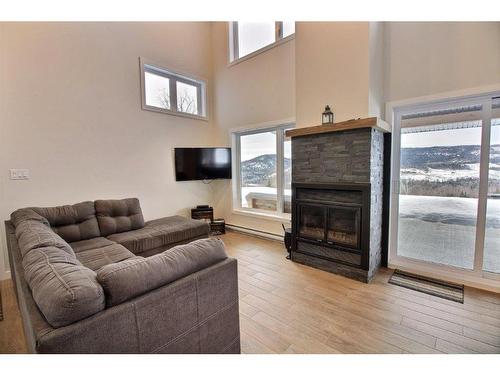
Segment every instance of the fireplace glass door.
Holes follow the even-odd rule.
[[[355,248],[359,248],[360,234],[360,207],[343,207],[337,206],[328,208],[327,243]]]
[[[326,209],[324,206],[318,205],[303,204],[300,206],[299,223],[299,233],[300,237],[311,239],[319,241],[324,241],[325,237],[325,231]]]

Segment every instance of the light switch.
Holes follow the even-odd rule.
[[[10,169],[10,179],[13,180],[25,180],[29,179],[30,173],[29,169]]]

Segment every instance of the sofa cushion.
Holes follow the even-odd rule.
[[[75,254],[69,244],[42,222],[34,220],[27,220],[18,224],[16,228],[16,236],[20,248],[21,256],[23,257],[33,249],[45,247],[56,247],[62,250],[66,253],[74,258]]]
[[[110,245],[92,249],[89,249],[76,253],[76,257],[84,266],[96,271],[102,267],[106,265],[118,262],[134,257],[135,255],[121,245],[115,243],[111,243]]]
[[[71,242],[88,239],[100,236],[99,228],[95,214],[95,208],[93,202],[88,201],[70,205],[51,207],[45,207],[31,208],[37,213],[48,220],[52,229],[66,241]]]
[[[54,327],[65,326],[97,313],[105,308],[105,299],[102,287],[96,280],[96,273],[83,265],[73,256],[56,247],[46,247],[31,250],[24,257],[22,262],[25,273],[25,278],[32,292],[33,298],[48,323]]]
[[[106,302],[108,306],[113,306],[139,295],[162,286],[214,264],[227,258],[222,240],[216,239],[201,239],[185,245],[181,245],[159,254],[147,258],[135,257],[121,262],[108,265],[97,271],[97,277],[106,294]]]
[[[117,233],[139,229],[144,227],[144,220],[138,198],[126,198],[128,199],[114,200],[99,200],[95,201],[95,205],[100,231],[102,236],[106,236]]]
[[[37,221],[42,223],[48,226],[50,226],[50,224],[48,220],[44,217],[35,212],[33,209],[29,208],[23,208],[15,211],[11,214],[11,220],[14,226],[17,227],[21,222],[28,221]]]
[[[180,216],[172,216],[150,221],[146,223],[144,228],[132,231],[110,235],[107,238],[121,244],[134,253],[137,254],[159,247],[183,241],[200,236],[208,236],[209,230],[209,225],[205,222],[198,220],[187,219]]]
[[[74,242],[69,243],[75,253],[77,253],[88,250],[108,246],[116,243],[104,237],[97,237],[91,239]]]

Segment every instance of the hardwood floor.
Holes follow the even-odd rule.
[[[25,342],[21,318],[14,292],[13,285],[11,280],[5,280],[0,282],[0,288],[2,296],[3,314],[4,320],[0,322],[0,354],[4,354],[27,353],[27,348]]]
[[[243,353],[500,353],[500,295],[466,288],[464,305],[396,286],[386,283],[392,272],[383,268],[369,285],[294,263],[285,259],[285,250],[281,243],[231,232],[221,237],[224,241],[229,255],[238,259],[239,269],[241,344]]]
[[[220,237],[224,240],[229,255],[238,259],[240,302],[241,345],[243,353],[500,353],[500,295],[466,288],[464,305],[388,284],[391,271],[383,269],[370,284],[365,284],[288,261],[281,243],[232,232]],[[3,281],[2,288],[5,320],[0,323],[0,353],[19,353],[26,352],[21,324],[10,281]]]

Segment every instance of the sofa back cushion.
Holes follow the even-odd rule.
[[[114,200],[99,200],[95,201],[95,207],[101,235],[106,236],[117,233],[139,229],[144,227],[144,220],[138,198],[126,198],[128,199]]]
[[[164,252],[147,258],[135,257],[116,263],[107,265],[97,270],[97,279],[104,289],[106,296],[106,302],[108,306],[113,306],[169,283],[219,262],[227,258],[223,242],[217,238],[198,240],[185,245],[177,246]]]
[[[72,255],[56,247],[43,247],[30,250],[24,257],[22,262],[25,273],[25,278],[32,292],[33,298],[41,312],[49,324],[55,327],[65,326],[97,313],[105,308],[105,296],[102,288],[97,281],[95,272],[84,266]]]
[[[22,257],[32,250],[37,248],[48,247],[56,247],[62,250],[69,255],[76,259],[74,251],[69,244],[65,241],[48,226],[39,221],[31,220],[20,222],[16,228],[16,236]]]
[[[54,207],[32,208],[39,215],[47,219],[53,231],[63,238],[66,242],[75,242],[100,236],[99,228],[96,216],[94,202],[88,201],[70,205],[58,206]]]
[[[29,221],[36,221],[44,224],[50,227],[50,224],[46,218],[42,216],[37,213],[31,208],[22,208],[15,211],[11,214],[11,221],[14,227],[18,227],[22,222]]]

